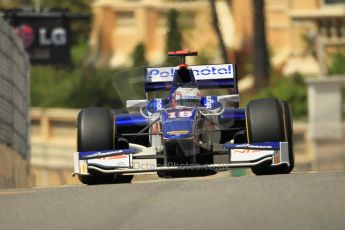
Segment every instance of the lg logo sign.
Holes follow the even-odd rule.
[[[47,64],[59,66],[69,66],[71,62],[70,46],[71,40],[70,20],[69,16],[59,11],[58,13],[50,15],[47,13],[41,14],[27,12],[24,16],[12,14],[7,17],[9,17],[15,32],[19,38],[23,41],[23,45],[28,54],[32,64]]]
[[[65,29],[60,27],[57,27],[49,31],[45,28],[39,28],[38,31],[38,44],[41,46],[49,46],[53,45],[58,46],[63,46],[67,44],[67,34]],[[35,35],[34,30],[31,25],[23,24],[16,28],[15,27],[15,31],[19,37],[23,40],[24,46],[26,48],[30,48],[33,43],[35,39]]]
[[[47,29],[45,28],[40,28],[38,32],[39,32],[39,44],[43,46],[48,46],[53,45],[58,46],[62,46],[67,44],[67,39],[66,30],[62,28],[55,28],[49,33]]]

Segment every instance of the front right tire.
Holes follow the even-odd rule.
[[[259,99],[249,102],[246,108],[247,137],[248,143],[265,142],[288,142],[289,150],[290,166],[285,165],[275,166],[271,166],[272,162],[268,162],[252,167],[252,172],[257,175],[286,174],[291,172],[294,167],[293,141],[292,136],[293,131],[292,129],[291,110],[289,104],[274,98],[270,98],[266,99]]]

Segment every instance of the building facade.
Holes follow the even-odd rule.
[[[113,67],[131,64],[131,55],[136,45],[142,42],[146,49],[146,57],[150,64],[161,64],[165,58],[165,45],[167,29],[166,14],[171,9],[177,9],[180,13],[180,22],[183,32],[183,48],[200,50],[202,56],[207,56],[210,62],[216,63],[221,61],[215,33],[212,27],[210,9],[208,0],[189,1],[157,0],[97,0],[92,5],[94,18],[91,36],[92,59],[96,65],[109,65]],[[274,66],[290,68],[287,72],[296,70],[290,67],[301,58],[308,62],[311,70],[302,68],[312,73],[319,71],[314,52],[317,47],[317,38],[321,36],[325,37],[328,45],[332,42],[341,45],[345,36],[345,4],[343,0],[265,0],[266,31],[269,48],[271,52],[271,61]],[[238,50],[251,47],[253,35],[253,13],[252,0],[218,0],[216,3],[220,25],[226,45],[229,51]]]
[[[150,64],[161,64],[165,59],[165,47],[167,27],[166,15],[170,9],[177,9],[180,13],[179,21],[183,32],[183,48],[188,49],[197,49],[203,54],[211,57],[215,62],[219,60],[219,54],[214,52],[217,46],[216,37],[211,25],[211,18],[207,0],[193,1],[174,1],[152,0],[127,1],[121,0],[115,1],[105,0],[99,0],[94,2],[93,6],[93,12],[94,18],[91,39],[92,54],[97,65],[109,65],[114,67],[124,65],[131,65],[130,57],[136,45],[143,43],[146,49],[146,57]],[[224,27],[224,32],[225,41],[228,47],[235,45],[233,27],[231,23],[232,18],[229,6],[226,2],[219,2],[217,5],[218,12],[228,21],[221,20],[221,27]],[[225,30],[226,26],[230,28]]]
[[[306,74],[318,75],[322,69],[320,62],[324,55],[320,54],[320,41],[322,40],[324,44],[328,48],[321,50],[336,49],[341,45],[345,45],[345,0],[305,0],[301,1],[297,0],[266,0],[266,26],[268,42],[272,52],[272,63],[276,66],[283,66],[283,72],[290,74],[297,71]]]

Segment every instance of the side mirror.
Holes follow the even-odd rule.
[[[127,100],[126,103],[126,108],[140,108],[146,106],[147,106],[148,102],[148,100],[144,99],[142,100]]]
[[[217,101],[223,105],[224,106],[225,106],[227,102],[238,103],[240,100],[239,94],[234,94],[232,95],[227,95],[217,96]]]

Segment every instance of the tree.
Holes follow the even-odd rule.
[[[254,12],[253,22],[254,32],[254,47],[253,54],[254,74],[256,85],[257,90],[261,88],[269,83],[269,55],[267,45],[265,29],[265,25],[264,0],[252,0]]]
[[[232,0],[227,0],[224,2],[226,2],[230,10],[231,9],[232,9],[233,4]]]
[[[136,67],[146,66],[147,64],[147,60],[145,58],[145,47],[143,43],[139,43],[134,49],[133,53],[132,54],[133,66]]]
[[[331,56],[331,66],[330,64],[328,73],[332,75],[338,75],[345,76],[345,65],[344,67],[345,59],[345,52],[342,52],[340,48],[336,53]]]
[[[178,24],[178,20],[179,14],[177,10],[173,9],[172,9],[168,12],[167,19],[167,26],[168,30],[166,40],[166,51],[174,51],[181,50],[182,48],[182,33]],[[169,64],[170,63],[174,65],[178,65],[180,61],[176,58],[173,59],[169,60]]]
[[[212,26],[216,34],[218,42],[220,52],[224,63],[228,63],[227,49],[226,48],[222,34],[221,30],[220,29],[218,16],[216,7],[215,2],[215,0],[209,0],[210,7],[211,11],[212,22]]]

